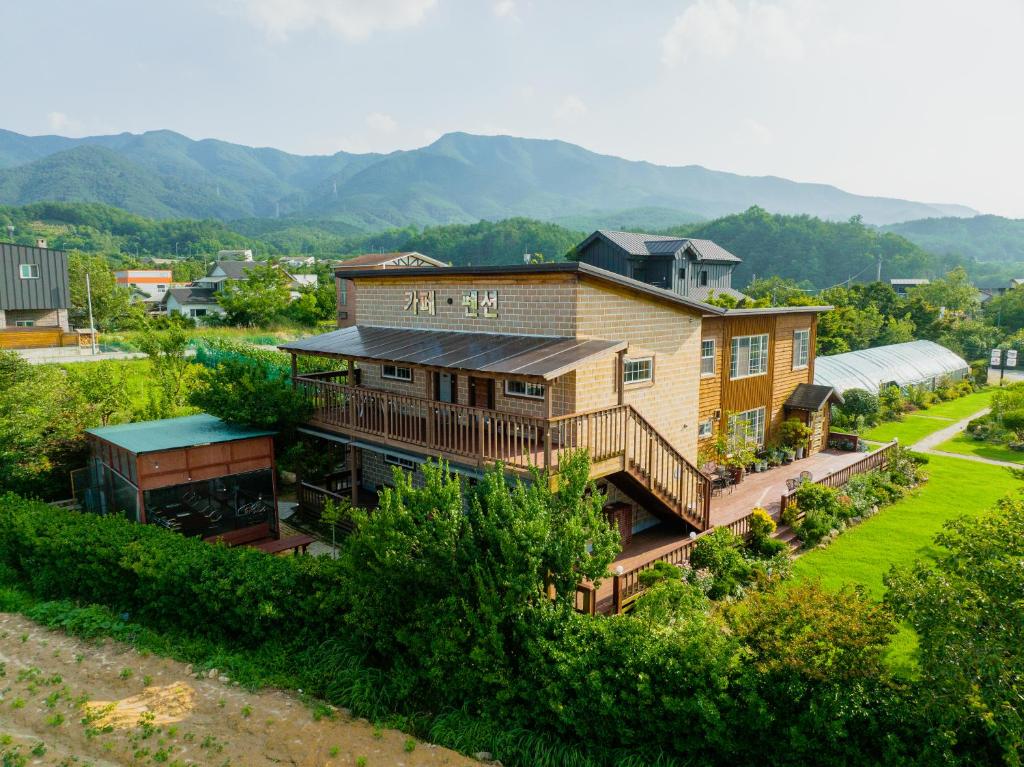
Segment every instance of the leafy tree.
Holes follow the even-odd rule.
[[[131,404],[127,382],[127,374],[124,368],[101,365],[86,365],[80,368],[72,367],[69,372],[71,380],[80,392],[86,412],[86,420],[89,424],[106,426],[116,414],[128,412]]]
[[[886,579],[889,590],[886,600],[918,633],[921,682],[915,689],[928,720],[965,763],[1019,765],[1024,761],[1024,719],[1020,694],[1024,686],[1024,567],[1024,499],[1009,496],[998,503],[995,513],[952,520],[936,538],[935,563],[919,562],[910,568],[894,569]]]
[[[278,368],[263,359],[240,357],[225,357],[214,369],[207,371],[191,395],[191,404],[230,423],[290,431],[303,422],[312,414],[311,405],[301,390],[294,388]]]
[[[287,276],[280,269],[270,266],[256,266],[247,271],[245,280],[228,282],[218,294],[218,301],[225,311],[228,322],[235,325],[262,326],[268,325],[283,314],[290,301],[290,293]]]
[[[196,385],[201,367],[191,362],[186,355],[189,345],[189,337],[185,330],[177,326],[171,326],[165,331],[147,330],[137,342],[141,351],[148,355],[153,377],[153,385],[148,388],[149,402],[147,414],[149,418],[165,418],[180,414],[187,404],[189,395]]]
[[[879,399],[875,394],[859,388],[847,389],[842,395],[845,402],[839,408],[842,413],[852,418],[862,417],[866,423],[871,424],[876,421],[879,415],[880,407]]]
[[[1024,288],[1017,287],[999,296],[995,296],[984,305],[984,313],[990,323],[1007,332],[1014,333],[1024,328]]]
[[[774,275],[766,278],[754,278],[743,291],[747,295],[756,300],[767,299],[770,306],[811,305],[814,301],[814,292],[810,283],[805,280],[799,282],[794,279]]]
[[[117,284],[108,262],[104,257],[73,252],[68,256],[68,269],[71,306],[69,310],[69,321],[74,327],[89,328],[88,300],[86,278],[88,273],[92,299],[93,317],[97,329],[107,331],[139,328],[145,323],[145,310],[142,305],[132,302],[130,291]]]
[[[965,270],[961,266],[948,273],[945,277],[933,280],[928,284],[915,287],[908,290],[909,294],[936,308],[942,308],[949,311],[973,314],[979,307],[978,291],[972,284]]]

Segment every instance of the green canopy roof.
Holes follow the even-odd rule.
[[[240,440],[250,438],[276,435],[273,431],[233,425],[209,414],[199,414],[184,417],[124,424],[88,429],[88,433],[137,454]]]

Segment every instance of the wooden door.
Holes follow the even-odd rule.
[[[469,391],[470,405],[474,407],[490,409],[494,409],[494,380],[487,378],[470,377],[469,382]]]
[[[440,372],[435,374],[435,382],[436,400],[440,402],[449,403],[457,403],[457,376],[446,372]]]

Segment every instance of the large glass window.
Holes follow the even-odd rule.
[[[712,339],[708,340],[702,340],[701,349],[701,376],[713,376],[715,373],[715,340]]]
[[[382,366],[382,378],[391,379],[407,382],[411,382],[413,377],[411,368],[386,364]]]
[[[517,380],[505,380],[505,391],[506,395],[539,399],[543,399],[545,395],[545,386],[541,384]]]
[[[743,412],[730,415],[728,420],[730,439],[733,446],[738,446],[741,442],[751,441],[763,447],[765,435],[765,408],[761,407]]]
[[[210,537],[234,530],[273,522],[275,516],[272,478],[270,468],[251,472],[145,491],[144,498],[146,517],[148,522],[191,536]]]
[[[768,373],[768,334],[758,335],[733,337],[731,346],[730,377],[734,379]]]
[[[793,345],[793,356],[792,365],[794,369],[807,367],[809,358],[809,343],[810,329],[794,330]]]

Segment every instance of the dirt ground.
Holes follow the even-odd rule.
[[[377,729],[367,722],[340,713],[317,720],[310,709],[294,696],[277,691],[247,692],[220,675],[198,677],[189,666],[161,657],[143,655],[116,642],[89,643],[43,628],[19,615],[0,613],[0,762],[4,765],[160,765],[176,766],[245,767],[265,765],[294,765],[298,767],[479,765],[458,753],[412,739],[399,731]]]

